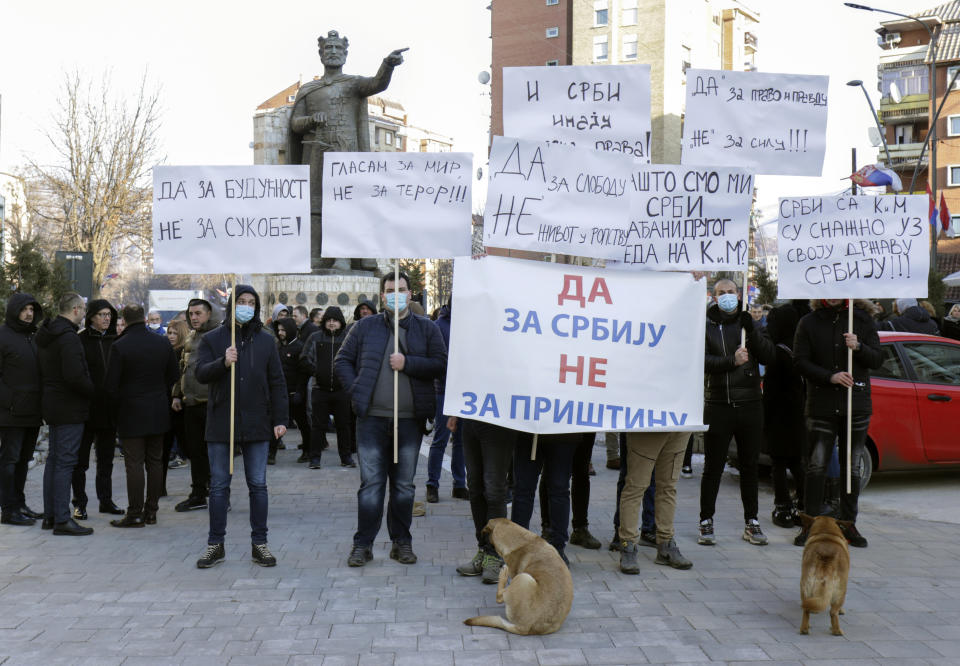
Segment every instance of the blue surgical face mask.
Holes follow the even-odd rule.
[[[235,309],[235,318],[238,323],[244,324],[250,321],[254,315],[254,307],[249,305],[237,305]]]
[[[407,298],[408,294],[404,292],[397,293],[396,292],[386,294],[387,307],[394,312],[401,311],[407,307]]]
[[[721,310],[727,313],[732,313],[738,308],[738,296],[735,294],[723,294],[717,297],[717,304]]]

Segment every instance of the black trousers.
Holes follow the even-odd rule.
[[[95,487],[98,500],[102,503],[112,502],[112,473],[116,442],[116,432],[113,427],[105,428],[98,428],[88,424],[84,428],[76,466],[72,475],[73,505],[84,510],[88,503],[88,497],[85,489],[86,481],[86,472],[89,468],[91,448],[95,447],[97,461],[96,466]]]
[[[203,404],[184,406],[183,410],[184,420],[184,444],[181,448],[182,452],[190,459],[191,485],[191,497],[205,498],[209,495],[210,477],[210,467],[205,438],[205,432],[207,405]]]
[[[157,512],[162,480],[161,462],[163,446],[163,434],[121,439],[126,472],[128,503],[127,515],[136,516],[142,515],[145,509],[151,512]],[[144,501],[144,472],[146,468],[146,501]]]
[[[861,481],[858,462],[865,451],[865,446],[871,414],[853,414],[852,421],[851,456],[854,463],[851,472],[851,494],[846,492],[845,472],[847,455],[846,414],[828,418],[807,418],[808,447],[808,459],[805,478],[805,504],[810,515],[818,515],[823,503],[824,485],[826,470],[831,458],[834,444],[838,442],[841,475],[840,520],[856,521],[858,513],[858,501]]]
[[[171,409],[170,414],[171,429],[164,435],[162,455],[162,473],[161,496],[167,495],[166,484],[169,467],[170,458],[174,443],[175,441],[181,450],[184,448],[185,433],[184,414],[183,410],[178,412]]]
[[[291,393],[288,396],[289,413],[291,418],[299,430],[301,435],[303,449],[307,452],[312,440],[312,429],[310,421],[307,414],[306,403],[302,393],[298,401],[294,396],[299,394]],[[276,437],[271,437],[271,439],[268,451],[270,456],[275,456],[278,449],[279,441]]]
[[[804,494],[804,480],[805,474],[801,456],[772,456],[772,477],[775,499],[775,505],[791,505],[792,501],[787,473],[788,469],[794,479],[798,504],[800,508],[804,506],[803,500]]]
[[[492,424],[460,418],[459,425],[462,429],[463,448],[470,505],[478,546],[489,554],[496,554],[495,549],[481,532],[491,518],[507,518],[507,477],[512,464],[517,435],[516,431]]]
[[[584,528],[588,526],[588,511],[591,487],[589,474],[589,470],[596,433],[591,432],[582,434],[582,439],[575,449],[573,457],[570,490],[572,525],[573,529]],[[541,522],[544,527],[551,527],[549,512],[550,503],[548,485],[542,475],[539,486],[539,497],[541,513]]]
[[[39,429],[38,427],[5,427],[0,429],[0,506],[4,513],[17,511],[25,505],[24,489],[29,462],[33,456]]]
[[[740,492],[745,520],[756,519],[758,514],[758,460],[763,434],[763,405],[761,399],[737,404],[715,403],[705,403],[705,423],[709,425],[709,430],[704,434],[705,464],[701,485],[700,506],[700,520],[714,517],[716,501],[731,439],[735,436],[737,444],[737,456],[740,468]]]
[[[515,484],[511,520],[528,530],[534,507],[539,478],[542,474],[546,479],[549,490],[550,544],[563,551],[568,539],[568,526],[570,518],[570,484],[573,456],[581,438],[579,433],[540,435],[535,460],[530,460],[533,439],[530,433],[520,433],[516,443],[514,457]]]
[[[336,429],[338,450],[341,463],[347,463],[351,458],[351,431],[353,420],[350,408],[350,400],[346,391],[330,391],[314,386],[312,393],[312,404],[313,428],[309,452],[311,460],[320,460],[325,437],[324,435],[331,413],[334,419]]]

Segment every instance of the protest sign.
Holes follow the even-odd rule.
[[[621,246],[629,221],[630,178],[634,163],[632,159],[621,154],[607,153],[561,145],[544,145],[540,142],[493,136],[490,157],[490,178],[484,217],[483,241],[486,246],[603,258],[623,256]]]
[[[702,430],[705,311],[705,284],[684,273],[626,272],[502,258],[488,257],[481,259],[459,258],[455,260],[452,317],[444,413],[537,433],[662,430],[671,431]]]
[[[846,196],[781,198],[778,225],[778,298],[878,298],[924,297],[927,293],[929,262],[929,228],[926,197],[922,195]]]
[[[686,107],[683,132],[682,165],[746,166],[759,174],[821,176],[826,144],[828,76],[823,76],[689,69],[687,73]]]
[[[631,221],[623,243],[623,255],[617,259],[617,266],[655,270],[746,270],[750,214],[753,196],[753,174],[747,170],[727,167],[691,167],[667,165],[640,165],[632,176]]]
[[[309,175],[307,166],[258,166],[158,166],[153,168],[153,272],[159,274],[248,273],[310,273],[310,244]]]
[[[597,150],[623,153],[645,162],[650,162],[650,66],[646,64],[622,65],[503,67],[503,135],[566,144]]]
[[[471,200],[472,156],[468,153],[343,153],[324,154],[322,219],[323,223],[322,257],[349,257],[394,258],[398,257],[447,258],[471,254]]]

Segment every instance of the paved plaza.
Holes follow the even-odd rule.
[[[761,483],[761,523],[771,542],[763,548],[741,540],[742,520],[736,476],[725,475],[718,502],[716,547],[696,545],[699,478],[679,480],[678,544],[695,568],[684,572],[653,564],[655,550],[641,547],[641,575],[619,574],[617,553],[608,552],[617,472],[604,469],[604,448],[595,447],[590,519],[592,532],[605,543],[601,551],[568,546],[575,589],[574,607],[560,632],[549,636],[523,637],[461,623],[477,613],[503,613],[495,602],[495,587],[457,575],[454,568],[476,552],[468,502],[450,498],[451,478],[445,470],[438,504],[427,505],[425,517],[414,518],[413,545],[420,563],[408,567],[389,559],[385,526],[374,549],[374,560],[362,569],[345,565],[355,527],[359,470],[340,468],[334,454],[326,453],[322,470],[295,463],[297,432],[292,431],[276,465],[268,468],[270,545],[279,562],[275,568],[261,568],[251,563],[246,492],[239,458],[227,535],[227,561],[210,570],[197,570],[194,563],[206,544],[207,512],[174,513],[173,505],[188,494],[189,469],[171,470],[156,526],[123,530],[110,527],[106,516],[90,512],[91,537],[55,536],[37,527],[0,527],[0,661],[4,664],[147,664],[301,664],[395,666],[534,664],[748,663],[935,664],[960,663],[960,531],[956,525],[922,520],[869,509],[858,522],[871,547],[851,550],[852,569],[841,638],[830,636],[827,615],[813,616],[810,636],[800,636],[799,573],[801,549],[790,544],[795,532],[771,525],[772,494],[768,483]],[[40,466],[29,472],[28,503],[40,510]],[[125,506],[122,458],[115,462],[115,500]],[[422,500],[427,460],[420,457],[417,497]],[[88,473],[88,492],[93,493],[92,473]]]

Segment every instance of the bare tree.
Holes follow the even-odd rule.
[[[30,178],[44,194],[31,212],[48,223],[60,249],[88,251],[93,254],[95,291],[103,282],[118,247],[149,253],[151,242],[151,212],[152,192],[149,171],[158,160],[159,92],[148,87],[146,76],[141,79],[137,97],[128,100],[112,93],[108,75],[96,87],[76,73],[65,76],[52,129],[44,132],[60,159],[49,167],[30,160],[28,168]]]

